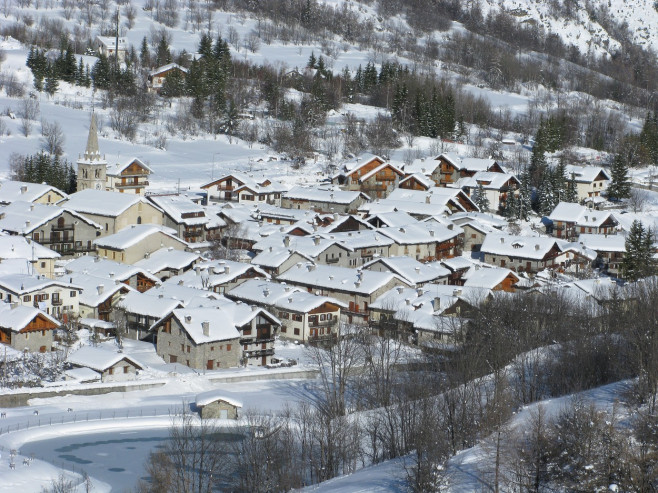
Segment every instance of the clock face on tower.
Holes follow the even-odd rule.
[[[99,190],[101,189],[101,184],[99,183],[97,183],[95,187],[98,191]]]

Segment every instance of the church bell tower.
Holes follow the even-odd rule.
[[[84,155],[79,158],[77,162],[77,191],[88,189],[105,190],[106,186],[107,162],[100,154],[98,144],[97,125],[95,113],[92,113],[86,149]]]

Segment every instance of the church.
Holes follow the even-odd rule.
[[[111,191],[144,195],[146,188],[149,184],[148,177],[152,172],[151,168],[138,158],[131,158],[127,162],[109,165],[104,156],[100,154],[98,142],[98,133],[96,115],[92,113],[85,153],[77,160],[77,191],[90,189]]]

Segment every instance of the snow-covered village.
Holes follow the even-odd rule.
[[[658,485],[658,1],[639,0],[0,0],[0,493],[415,492],[655,492]]]

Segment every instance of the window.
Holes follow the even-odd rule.
[[[46,268],[46,262],[41,262],[41,268]]]
[[[214,346],[210,346],[210,351],[214,351]]]
[[[23,301],[26,302],[30,302],[31,300],[31,295],[27,295],[23,297]]]
[[[300,330],[299,328],[295,328],[294,331],[294,335],[298,335],[296,336],[300,335]]]
[[[252,331],[252,329],[250,328],[245,328],[243,331],[243,335],[251,335]]]
[[[123,369],[124,374],[128,374],[129,372],[129,368],[128,366],[124,366]]]
[[[170,355],[169,359],[170,361],[170,363],[177,363],[177,356],[175,355]]]
[[[226,348],[227,346],[227,349],[225,350],[230,351],[231,351],[232,346],[231,344],[227,344]]]
[[[186,349],[184,349],[184,345],[185,344],[181,343],[181,350],[182,352]]]
[[[190,346],[188,345],[186,349],[187,353],[190,353]]]
[[[285,325],[281,327],[281,331],[282,333],[286,333],[287,332],[287,328]]]
[[[112,366],[108,371],[109,375],[113,375],[114,373],[114,369]]]

